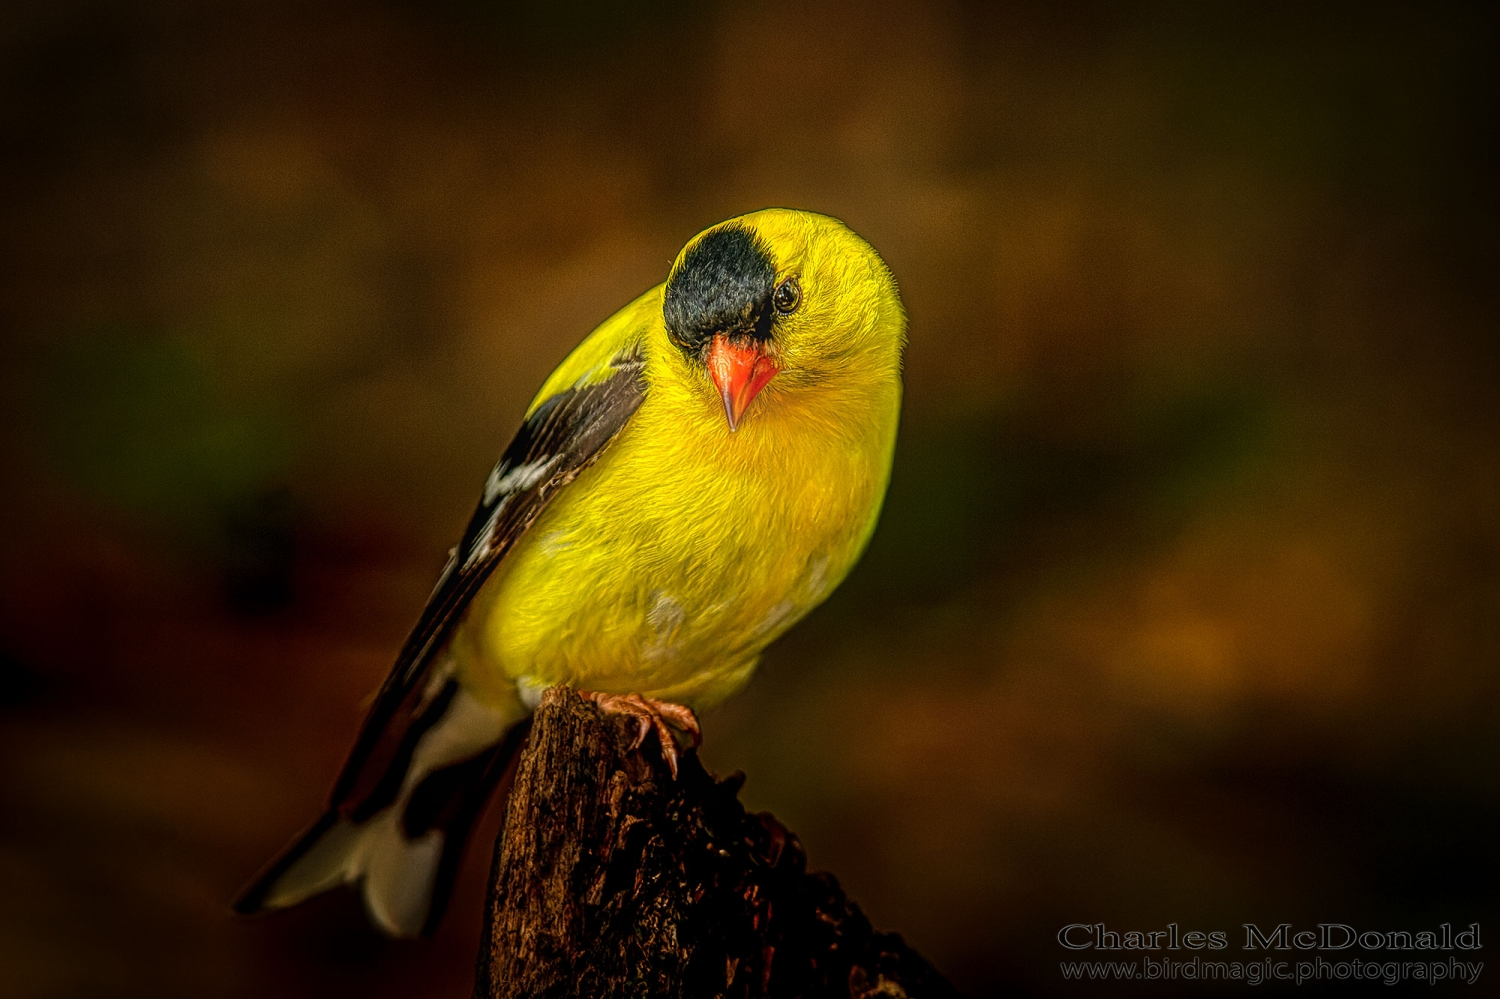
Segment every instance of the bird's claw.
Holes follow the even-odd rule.
[[[695,714],[691,709],[679,704],[645,697],[637,693],[621,694],[581,691],[580,696],[595,703],[603,714],[623,714],[637,719],[637,733],[630,747],[633,752],[640,747],[649,733],[654,730],[657,734],[663,757],[675,781],[678,774],[678,746],[669,724],[687,733],[694,749],[701,744],[701,730]]]

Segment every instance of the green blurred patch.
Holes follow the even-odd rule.
[[[39,356],[34,371],[34,413],[46,457],[60,475],[91,502],[135,520],[198,559],[220,567],[235,603],[280,603],[273,593],[283,584],[260,585],[246,581],[280,575],[289,561],[293,518],[290,498],[278,484],[290,465],[289,438],[270,409],[234,404],[218,393],[210,366],[182,340],[159,333],[110,328],[62,338]]]
[[[1202,385],[1137,403],[1127,431],[1131,439],[1129,459],[1134,476],[1141,484],[1148,515],[1174,520],[1219,498],[1223,489],[1244,481],[1274,449],[1274,407],[1269,391],[1259,387],[1235,383]]]
[[[1081,549],[1094,553],[1136,540],[1153,538],[1216,502],[1226,502],[1273,450],[1273,407],[1270,392],[1254,385],[1200,385],[1136,401],[1095,422],[1113,429],[1105,437],[1079,437],[1056,433],[1041,412],[1023,408],[999,409],[952,424],[904,427],[880,528],[853,584],[898,602],[951,600],[976,583],[1002,575],[1029,550],[1053,544],[1057,524],[1103,510],[1112,511],[1107,524],[1090,521],[1098,536],[1082,540]],[[1043,564],[1059,566],[1050,556]]]

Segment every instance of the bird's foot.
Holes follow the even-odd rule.
[[[621,714],[636,718],[638,727],[636,736],[630,748],[634,750],[641,746],[647,734],[654,729],[658,735],[662,756],[675,780],[678,773],[678,745],[669,725],[688,733],[693,749],[701,744],[701,730],[695,714],[691,709],[679,704],[645,697],[637,693],[621,694],[580,691],[582,697],[595,703],[603,714]]]

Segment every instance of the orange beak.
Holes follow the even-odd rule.
[[[754,398],[779,371],[777,365],[763,353],[759,341],[751,340],[734,343],[722,334],[716,334],[710,347],[707,362],[709,373],[722,398],[729,429],[735,431],[746,409]]]

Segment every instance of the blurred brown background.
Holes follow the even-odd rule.
[[[581,335],[663,274],[681,243],[706,224],[770,204],[839,215],[882,251],[901,282],[912,320],[903,435],[885,518],[866,560],[838,595],[776,648],[746,695],[706,719],[709,765],[748,772],[747,803],[776,811],[882,927],[900,930],[972,994],[1062,992],[1055,933],[1066,922],[1208,929],[1338,920],[1380,930],[1495,920],[1500,799],[1500,450],[1495,31],[1460,7],[1136,5],[545,3],[10,2],[0,14],[0,463],[0,996],[467,996],[493,818],[436,940],[396,944],[373,936],[347,894],[271,920],[231,921],[227,899],[320,805],[362,714],[532,391]]]

